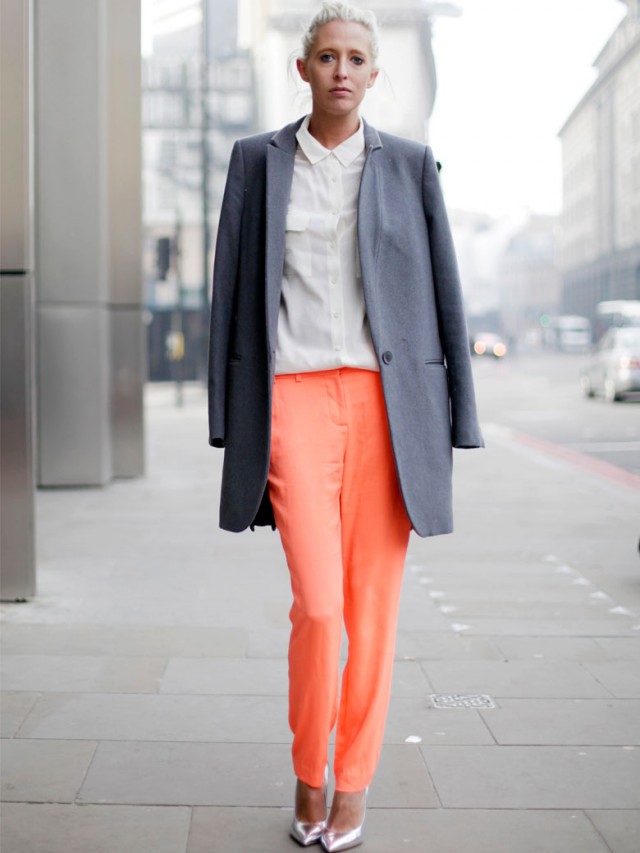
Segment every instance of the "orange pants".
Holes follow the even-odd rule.
[[[314,788],[322,785],[330,734],[337,722],[334,769],[337,790],[360,791],[371,782],[379,757],[390,693],[399,597],[410,527],[398,485],[379,373],[372,371],[344,368],[335,370],[277,376],[274,384],[269,491],[290,573],[293,599],[290,615],[292,626],[289,650],[289,720],[293,735],[293,762],[296,776]],[[343,618],[349,643],[339,699],[339,663]]]

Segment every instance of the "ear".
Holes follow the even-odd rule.
[[[367,88],[371,88],[374,84],[378,76],[379,72],[380,71],[376,70],[371,73],[369,80],[367,84]]]
[[[303,81],[309,83],[309,78],[306,70],[306,66],[304,60],[299,57],[296,61],[296,66],[299,74]]]

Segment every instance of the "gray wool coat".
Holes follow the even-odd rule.
[[[366,310],[380,369],[393,449],[402,496],[413,528],[422,537],[452,531],[452,447],[482,447],[483,441],[477,418],[467,334],[457,264],[435,162],[429,147],[375,130],[364,123],[366,154],[358,200],[358,243]],[[274,523],[267,486],[270,452],[271,403],[285,242],[285,224],[300,120],[277,131],[236,141],[232,153],[218,229],[213,280],[209,361],[209,444],[225,448],[220,507],[220,527],[239,532],[252,525]]]

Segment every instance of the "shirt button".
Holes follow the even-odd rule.
[[[386,364],[390,364],[393,359],[393,355],[391,351],[386,351],[382,353],[382,361]]]

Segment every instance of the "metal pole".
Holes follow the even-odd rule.
[[[202,168],[201,183],[203,246],[202,269],[202,288],[200,302],[200,329],[197,361],[199,378],[204,382],[206,374],[205,366],[206,362],[205,357],[208,301],[207,296],[211,249],[211,244],[209,224],[209,171],[210,167],[209,134],[210,128],[209,93],[210,89],[209,82],[210,57],[209,44],[209,0],[201,0],[202,6],[201,71],[201,161]]]
[[[179,347],[178,358],[174,361],[176,388],[176,405],[182,408],[184,400],[183,390],[185,350],[184,339],[184,293],[181,264],[182,230],[182,219],[180,209],[176,209],[176,215],[174,245],[174,255],[176,282],[178,294],[177,316],[174,321],[173,329],[179,336]]]

